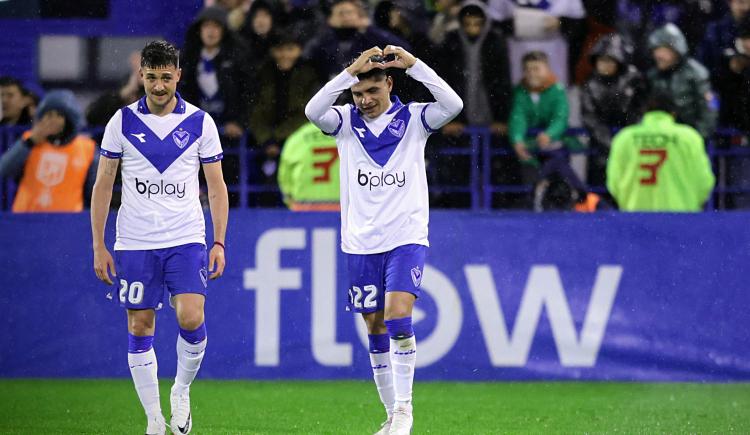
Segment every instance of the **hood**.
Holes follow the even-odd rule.
[[[77,101],[73,93],[68,90],[55,90],[48,92],[40,104],[36,112],[36,119],[41,119],[44,114],[52,110],[58,111],[65,117],[66,123],[64,131],[57,142],[64,144],[70,142],[78,133],[83,125],[83,117]]]
[[[461,7],[458,14],[459,26],[459,31],[464,34],[460,23],[463,15],[469,8],[479,10],[485,18],[485,22],[482,31],[481,35],[485,35],[490,29],[492,25],[491,18],[489,17],[485,3],[480,1],[474,0],[467,0],[461,3]]]
[[[670,47],[682,57],[687,56],[689,51],[687,41],[683,33],[676,25],[669,23],[651,33],[648,39],[648,45],[649,51],[659,47]]]
[[[211,6],[203,9],[197,16],[193,22],[193,25],[200,25],[203,21],[210,20],[220,23],[225,31],[228,27],[228,21],[227,12],[223,9],[219,7],[215,6]]]
[[[590,53],[590,63],[594,65],[598,57],[603,56],[609,57],[617,61],[621,66],[628,65],[630,56],[632,53],[632,49],[623,39],[619,34],[608,34],[601,37],[595,44]]]

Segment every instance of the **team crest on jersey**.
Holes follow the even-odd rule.
[[[181,149],[185,147],[188,144],[190,136],[188,132],[181,129],[180,130],[174,131],[172,135],[173,140],[177,146]]]
[[[395,136],[400,138],[404,136],[406,126],[405,122],[401,119],[394,118],[388,126],[388,130]]]
[[[419,287],[421,283],[422,277],[422,272],[419,267],[420,266],[417,266],[411,269],[411,276],[415,287]]]

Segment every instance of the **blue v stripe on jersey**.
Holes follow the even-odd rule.
[[[411,115],[408,105],[403,105],[397,97],[392,97],[392,106],[387,113],[392,113],[397,112],[387,127],[381,132],[380,136],[375,136],[369,129],[360,115],[360,113],[356,106],[352,106],[351,119],[351,125],[354,136],[359,140],[366,152],[372,159],[376,163],[382,167],[386,165],[391,156],[395,151],[405,134]]]
[[[130,109],[126,106],[122,111],[122,134],[161,174],[167,169],[198,139],[202,136],[204,112],[199,110],[187,117],[162,140]]]

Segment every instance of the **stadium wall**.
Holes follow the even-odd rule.
[[[439,211],[431,213],[431,247],[423,278],[424,295],[415,313],[419,369],[416,376],[423,380],[520,380],[551,379],[653,381],[723,381],[750,380],[750,284],[750,230],[748,213],[725,213],[672,215],[654,214],[504,214]],[[226,276],[210,283],[207,306],[208,352],[201,373],[201,378],[305,379],[371,378],[362,319],[344,311],[347,289],[345,263],[338,247],[338,216],[334,214],[252,210],[230,212]],[[0,332],[0,377],[128,377],[125,353],[127,339],[123,309],[104,297],[107,290],[93,275],[89,215],[26,215],[0,214],[1,265],[0,304],[4,318]],[[172,309],[167,306],[158,315],[156,345],[161,377],[174,375],[176,326]],[[106,239],[114,241],[114,219],[109,220]]]

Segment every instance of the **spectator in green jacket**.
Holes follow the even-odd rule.
[[[669,93],[672,97],[676,106],[677,120],[696,128],[705,139],[713,133],[716,124],[717,112],[711,106],[715,98],[712,92],[708,72],[706,68],[693,58],[688,56],[689,50],[686,38],[677,26],[670,23],[654,31],[649,37],[648,44],[656,65],[648,71],[647,75],[649,84],[652,90]]]
[[[339,186],[339,161],[336,143],[334,138],[324,134],[312,123],[307,123],[300,128],[287,139],[282,150],[278,174],[278,183],[282,193],[285,204],[293,211],[312,211],[339,210],[340,191]]]
[[[566,93],[549,67],[548,58],[544,52],[533,51],[523,55],[523,78],[521,83],[515,87],[509,125],[509,138],[522,165],[522,175],[524,183],[534,185],[534,209],[540,212],[542,208],[542,199],[548,186],[552,175],[557,174],[565,180],[574,191],[574,198],[577,202],[587,200],[588,189],[572,169],[569,162],[569,148],[575,141],[564,136],[568,126],[568,116],[569,110]]]
[[[622,211],[655,211],[688,212],[700,211],[714,186],[715,180],[702,137],[693,127],[675,122],[676,107],[669,94],[657,93],[650,98],[642,122],[625,128],[614,137],[607,167],[607,187]]]

